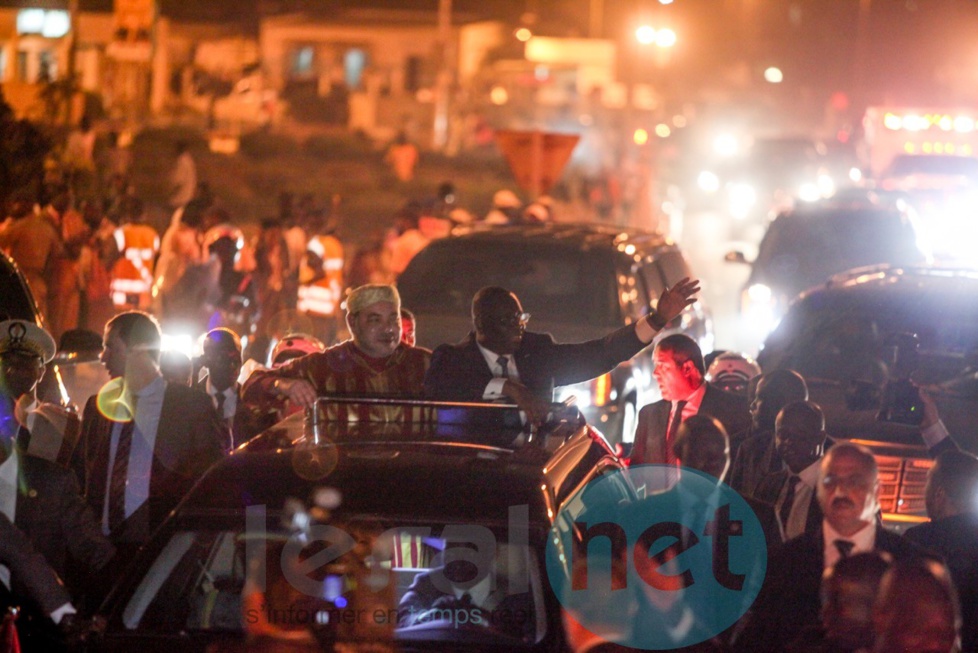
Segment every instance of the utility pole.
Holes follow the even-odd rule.
[[[76,86],[76,57],[78,41],[77,33],[79,22],[79,0],[68,0],[69,26],[68,34],[66,72],[65,107],[65,125],[71,125],[72,119],[72,108]]]
[[[439,0],[437,30],[437,43],[436,48],[438,60],[438,65],[436,77],[435,104],[432,144],[435,150],[440,151],[446,147],[448,139],[448,123],[449,103],[452,81],[451,63],[450,56],[452,0]]]

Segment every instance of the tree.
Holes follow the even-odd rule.
[[[4,206],[10,194],[18,190],[26,189],[34,193],[39,192],[43,177],[45,160],[52,148],[52,143],[37,127],[27,120],[17,120],[12,109],[6,101],[0,87],[0,206]]]

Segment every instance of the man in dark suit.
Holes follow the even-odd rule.
[[[721,391],[704,380],[705,367],[702,352],[694,340],[682,334],[673,334],[659,341],[653,352],[654,371],[663,399],[641,408],[631,459],[631,464],[673,464],[677,462],[673,441],[681,423],[692,415],[703,414],[716,418],[724,427],[730,438],[732,454],[750,425],[750,419],[746,398]]]
[[[33,323],[11,319],[0,324],[0,513],[5,521],[14,523],[10,535],[0,537],[8,546],[14,546],[18,533],[23,534],[57,574],[68,581],[69,592],[78,599],[83,592],[97,594],[93,586],[106,579],[105,568],[114,554],[114,548],[101,533],[93,516],[81,497],[74,474],[56,463],[27,454],[24,447],[31,435],[26,425],[29,420],[23,408],[33,400],[33,391],[46,363],[54,357],[55,345],[50,335]],[[0,581],[17,592],[33,579],[17,577],[16,568],[0,569]],[[108,589],[99,584],[98,590]]]
[[[768,476],[782,472],[782,461],[775,445],[775,419],[782,408],[792,402],[808,400],[808,389],[803,377],[793,370],[779,369],[760,376],[750,401],[751,426],[749,433],[736,454],[729,477],[729,485],[743,495],[750,496],[756,494],[759,485]]]
[[[240,339],[234,331],[222,327],[213,329],[206,334],[203,344],[203,354],[199,363],[208,371],[204,379],[194,379],[196,386],[202,388],[211,399],[219,416],[232,436],[232,449],[247,441],[245,434],[246,418],[250,411],[245,410],[239,411],[241,387],[238,380],[242,365],[242,348]]]
[[[226,453],[231,443],[211,401],[205,394],[178,384],[168,384],[159,372],[161,336],[157,321],[146,313],[132,311],[117,315],[106,325],[102,361],[113,380],[98,394],[90,398],[85,408],[81,438],[72,464],[83,480],[86,499],[102,525],[102,529],[117,546],[136,547],[144,542],[200,476]]]
[[[823,516],[819,503],[815,497],[821,461],[826,449],[834,443],[827,438],[823,413],[817,404],[807,401],[799,401],[788,404],[778,413],[775,423],[774,441],[778,459],[782,465],[780,471],[768,475],[759,483],[753,496],[774,506],[781,535],[784,541],[798,536],[805,532],[814,532],[820,528]]]
[[[435,399],[462,401],[496,400],[506,398],[517,404],[532,423],[541,423],[549,412],[555,387],[586,381],[606,373],[650,344],[655,334],[696,300],[691,296],[698,291],[698,282],[684,279],[660,295],[656,310],[634,324],[622,327],[603,338],[576,344],[557,344],[550,334],[526,332],[529,317],[514,294],[500,287],[486,287],[477,292],[472,303],[474,331],[463,341],[454,345],[441,345],[434,352],[424,382],[425,396]]]
[[[941,453],[928,473],[925,497],[930,522],[912,527],[906,531],[905,537],[926,550],[940,555],[947,563],[959,595],[962,621],[962,650],[973,651],[978,645],[978,507],[975,502],[978,495],[978,458],[969,453],[952,450]]]
[[[763,588],[755,604],[746,627],[737,637],[737,649],[758,652],[783,650],[783,646],[797,638],[802,631],[819,624],[820,589],[823,572],[842,558],[857,552],[886,551],[898,559],[920,555],[920,550],[896,534],[882,528],[877,519],[879,508],[879,482],[877,464],[872,454],[863,447],[846,441],[834,445],[822,458],[817,481],[817,499],[824,515],[822,527],[787,541],[771,560]]]

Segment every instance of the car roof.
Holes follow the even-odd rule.
[[[824,285],[825,289],[853,288],[878,289],[893,289],[892,292],[903,292],[901,287],[909,284],[922,289],[938,291],[943,289],[949,292],[956,291],[963,285],[971,288],[978,283],[978,272],[976,268],[934,265],[906,266],[876,265],[849,270],[831,277]],[[819,291],[818,287],[809,292]]]
[[[675,248],[675,243],[663,234],[639,229],[618,227],[610,225],[575,223],[540,223],[501,225],[476,224],[468,226],[458,227],[452,230],[453,240],[462,238],[478,241],[544,241],[550,243],[564,243],[578,248],[624,246],[625,242],[649,248]],[[447,243],[451,240],[436,241],[433,245]]]
[[[515,437],[511,430],[434,424],[410,425],[379,422],[338,423],[328,422],[322,425],[320,445],[311,445],[304,432],[303,414],[296,414],[262,434],[211,468],[182,503],[179,512],[183,517],[216,514],[240,514],[249,506],[264,505],[272,512],[281,510],[286,497],[307,501],[318,486],[336,488],[344,500],[339,513],[376,516],[403,522],[432,520],[445,522],[471,520],[505,527],[511,507],[530,505],[530,521],[547,528],[556,511],[548,503],[560,505],[569,498],[599,460],[615,457],[604,439],[580,420],[561,423],[539,438]]]

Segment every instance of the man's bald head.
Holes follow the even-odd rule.
[[[928,473],[925,497],[928,516],[932,519],[936,520],[964,513],[975,513],[978,509],[978,458],[971,454],[960,450],[949,450],[941,453],[936,459],[934,465]]]
[[[768,373],[764,373],[758,382],[750,408],[754,431],[758,432],[774,430],[775,424],[775,418],[782,408],[791,402],[804,401],[808,400],[808,389],[803,377],[795,371],[786,369],[779,369]]]
[[[730,464],[729,439],[721,423],[709,416],[702,414],[690,416],[679,428],[674,445],[674,450],[682,465],[711,475],[722,481],[726,475]]]
[[[818,405],[809,401],[797,401],[787,405],[779,412],[775,421],[775,441],[778,452],[784,462],[793,473],[797,474],[821,458],[826,438],[823,413]]]

